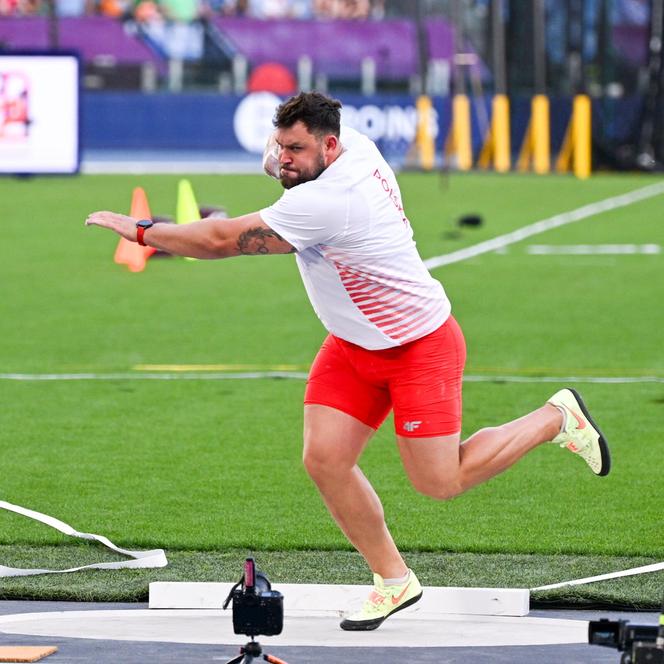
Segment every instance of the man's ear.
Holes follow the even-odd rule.
[[[338,137],[333,134],[330,134],[324,137],[324,151],[326,166],[328,166],[335,160],[339,153],[340,141]]]
[[[338,148],[339,144],[339,138],[332,134],[330,134],[325,137],[325,146],[326,150],[330,152],[334,152]]]

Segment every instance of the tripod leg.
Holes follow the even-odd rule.
[[[287,664],[285,661],[278,658],[272,655],[266,654],[264,654],[263,657],[264,660],[272,664]]]
[[[244,660],[244,655],[242,652],[240,655],[226,662],[226,664],[241,664]]]

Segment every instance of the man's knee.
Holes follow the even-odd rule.
[[[321,483],[343,481],[354,467],[366,444],[374,432],[372,428],[347,414],[325,406],[305,405],[303,462],[307,472],[320,487]]]
[[[303,463],[307,472],[312,479],[317,482],[337,474],[343,470],[352,467],[354,463],[354,459],[346,459],[344,455],[337,445],[332,444],[323,437],[311,436],[305,436],[303,455]]]
[[[325,471],[326,464],[325,455],[315,448],[316,447],[305,443],[302,459],[305,469],[310,477],[314,479],[323,474]]]

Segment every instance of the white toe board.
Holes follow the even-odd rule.
[[[405,612],[431,616],[450,615],[525,616],[529,611],[529,589],[441,587],[425,587],[422,599]],[[284,611],[311,615],[322,612],[340,615],[361,605],[372,588],[366,586],[348,585],[275,584],[272,588],[284,594]],[[149,609],[220,609],[233,584],[208,582],[152,582],[149,591]]]

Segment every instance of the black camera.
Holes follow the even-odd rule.
[[[232,599],[232,608],[234,633],[249,635],[252,639],[257,635],[264,635],[269,636],[281,634],[283,627],[283,595],[277,591],[273,591],[269,580],[265,574],[256,568],[254,558],[247,558],[244,567],[244,574],[240,580],[231,590],[223,606],[225,610]]]
[[[598,621],[590,621],[588,633],[588,643],[609,647],[622,651],[621,664],[664,664],[664,645],[659,632],[664,630],[655,625],[634,625],[625,620],[613,621],[606,619],[602,619]]]

